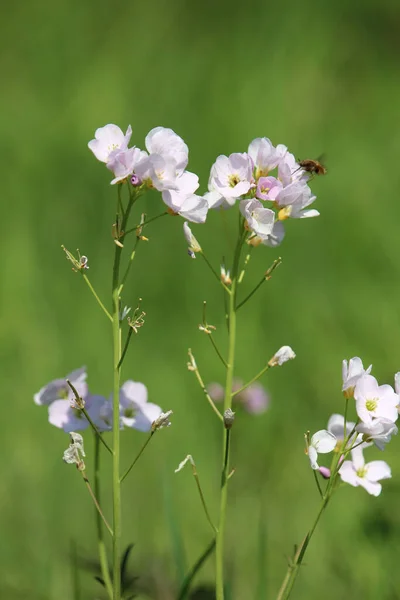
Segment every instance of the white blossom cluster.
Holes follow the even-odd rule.
[[[391,477],[391,471],[389,466],[385,461],[377,460],[366,463],[363,454],[364,449],[375,444],[380,450],[384,450],[385,446],[398,431],[396,423],[399,414],[400,392],[400,373],[395,374],[395,390],[389,385],[379,385],[375,377],[370,374],[372,366],[365,370],[361,358],[355,357],[348,362],[344,360],[342,369],[343,383],[342,390],[348,401],[353,401],[357,417],[355,422],[345,421],[344,416],[337,414],[331,416],[326,430],[320,430],[312,436],[307,451],[312,469],[319,469],[323,477],[331,477],[330,470],[325,467],[318,467],[318,453],[340,452],[339,467],[338,473],[342,481],[355,487],[362,486],[372,495],[377,496],[381,493],[382,487],[379,481]],[[349,454],[351,460],[345,460]]]
[[[272,246],[280,244],[285,234],[283,222],[289,218],[305,218],[319,216],[319,212],[309,207],[316,199],[308,185],[309,173],[303,170],[286,146],[280,144],[275,147],[268,138],[257,138],[250,143],[247,152],[219,156],[211,168],[207,192],[202,195],[195,194],[199,187],[199,177],[187,170],[189,150],[185,142],[171,129],[160,127],[153,128],[145,138],[145,151],[134,146],[129,148],[132,130],[130,125],[125,134],[117,125],[109,124],[96,130],[95,138],[87,144],[98,160],[102,161],[113,174],[112,185],[129,180],[132,185],[153,188],[159,191],[171,214],[177,214],[194,223],[205,223],[209,209],[231,208],[238,200],[240,210],[245,219],[247,228],[250,233],[248,241],[254,245],[262,244]],[[191,235],[190,229],[186,228],[185,236]]]

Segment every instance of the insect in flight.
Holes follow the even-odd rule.
[[[326,167],[320,162],[318,160],[308,159],[298,161],[298,163],[303,170],[314,175],[326,175],[327,171]]]

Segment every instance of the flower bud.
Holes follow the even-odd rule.
[[[229,407],[224,413],[223,417],[224,419],[224,424],[226,429],[231,429],[235,419],[235,414]]]

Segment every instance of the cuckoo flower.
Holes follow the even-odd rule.
[[[247,193],[254,184],[252,172],[253,170],[253,164],[250,156],[246,153],[234,153],[228,157],[223,155],[219,156],[211,169],[209,184],[209,189],[217,192],[225,199],[234,200]]]
[[[391,470],[385,461],[373,461],[366,464],[363,455],[361,446],[352,451],[352,461],[344,461],[339,470],[339,475],[343,481],[355,487],[362,486],[371,495],[377,496],[381,493],[382,487],[378,480],[386,479],[391,477]]]
[[[271,235],[275,219],[275,214],[272,210],[265,208],[259,200],[253,199],[255,200],[242,200],[240,203],[240,210],[246,220],[249,229],[262,238]]]
[[[256,179],[267,176],[270,171],[277,167],[283,156],[287,150],[286,146],[280,145],[276,148],[274,147],[269,139],[264,137],[265,138],[256,138],[249,144],[248,153],[252,160],[255,170],[255,175]]]
[[[317,196],[313,196],[310,188],[306,183],[299,181],[294,181],[294,182],[281,189],[275,199],[275,203],[279,211],[279,219],[283,220],[289,217],[292,218],[306,218],[315,217],[319,215],[318,211],[314,209],[307,209],[315,200]]]
[[[111,182],[111,184],[115,184],[126,179],[128,177],[133,174],[134,171],[137,164],[147,156],[147,152],[143,151],[136,147],[135,147],[122,151],[116,151],[112,152],[107,163],[107,168],[114,173],[115,177]]]
[[[397,435],[398,429],[394,422],[379,416],[378,418],[372,419],[372,423],[368,425],[364,423],[359,423],[356,427],[356,431],[362,435],[362,439],[367,442],[373,442],[380,450],[384,450],[385,446],[391,439],[392,435]]]
[[[71,402],[75,396],[66,381],[68,379],[76,389],[80,397],[85,398],[88,393],[88,386],[86,382],[87,375],[85,366],[68,374],[65,378],[55,379],[45,386],[41,388],[39,392],[34,395],[34,402],[38,405],[49,405],[54,402],[61,399]]]
[[[107,164],[111,154],[117,150],[122,151],[126,150],[132,134],[131,126],[129,125],[125,135],[119,127],[113,124],[109,124],[96,130],[95,134],[95,138],[88,143],[88,146],[98,160]]]
[[[365,371],[362,362],[359,357],[354,357],[347,362],[347,360],[343,360],[342,365],[342,373],[343,385],[342,390],[347,397],[352,397],[354,392],[354,388],[359,379],[365,375],[365,374],[369,374],[372,368],[371,364]]]
[[[163,413],[160,407],[152,403],[148,402],[148,394],[146,386],[142,383],[129,380],[123,384],[120,391],[120,416],[123,426],[135,429],[144,432],[150,432],[152,425],[160,416]]]
[[[307,451],[311,466],[311,468],[315,470],[319,469],[319,466],[317,460],[319,453],[329,453],[333,451],[336,445],[337,441],[336,437],[333,434],[326,430],[320,430],[314,434],[311,438],[310,444],[308,447]]]
[[[268,177],[261,177],[258,181],[257,185],[256,198],[266,201],[274,201],[279,193],[283,187],[282,183],[274,177],[270,176]]]
[[[65,400],[58,400],[49,405],[49,422],[53,425],[64,430],[67,433],[77,430],[84,430],[90,425],[81,409],[74,407],[74,401],[71,403]],[[85,408],[91,419],[98,429],[102,431],[109,430],[110,427],[103,418],[103,411],[107,400],[102,396],[96,395],[88,395],[85,399]]]
[[[377,381],[372,375],[365,375],[357,381],[354,392],[354,397],[356,401],[356,410],[361,421],[367,425],[372,425],[373,418],[382,417],[393,422],[397,421],[398,415],[399,396],[394,391],[392,387],[388,385],[383,385],[379,386]]]
[[[329,419],[328,423],[327,430],[335,436],[338,441],[344,441],[344,434],[347,438],[353,430],[355,426],[355,422],[346,421],[346,431],[344,425],[344,416],[337,414],[333,414]],[[353,444],[358,434],[355,434],[354,437],[352,435],[352,442]]]

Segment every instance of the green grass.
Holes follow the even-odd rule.
[[[227,563],[235,599],[255,598],[259,577],[260,522],[265,524],[265,585],[270,599],[279,587],[293,543],[300,542],[317,508],[318,498],[303,449],[303,431],[324,428],[330,413],[342,411],[340,360],[360,354],[381,381],[392,383],[393,374],[400,369],[399,206],[397,158],[400,150],[398,61],[397,2],[327,3],[203,2],[112,3],[44,0],[11,4],[2,20],[2,82],[0,134],[2,150],[2,229],[1,344],[3,423],[0,510],[0,597],[63,600],[72,596],[68,554],[72,538],[87,555],[95,556],[94,522],[89,498],[78,475],[60,461],[68,436],[47,424],[46,411],[33,405],[32,395],[47,381],[86,363],[92,391],[108,395],[112,388],[111,337],[106,319],[63,257],[62,243],[89,256],[90,278],[103,299],[109,299],[113,245],[110,232],[115,200],[108,173],[85,148],[95,129],[109,122],[132,126],[134,143],[143,148],[143,137],[154,125],[173,127],[190,146],[190,169],[199,174],[205,191],[210,166],[218,154],[245,150],[252,138],[266,135],[303,158],[325,154],[329,175],[313,182],[321,218],[288,224],[286,238],[279,251],[284,263],[239,316],[238,376],[249,379],[282,344],[292,344],[298,359],[264,376],[273,400],[269,412],[257,419],[244,415],[235,425],[227,542]],[[212,514],[217,512],[220,446],[217,423],[186,365],[186,349],[191,346],[206,380],[222,380],[222,370],[205,337],[197,330],[204,298],[209,302],[209,321],[218,327],[216,338],[224,343],[220,293],[202,261],[187,258],[180,218],[164,218],[149,226],[150,242],[141,245],[124,300],[132,305],[140,295],[148,319],[130,349],[123,376],[146,382],[152,400],[175,412],[173,427],[157,435],[124,489],[124,542],[135,542],[132,558],[142,581],[154,574],[163,600],[168,582],[179,577],[167,515],[174,519],[175,545],[184,545],[186,564],[192,564],[210,541],[209,530],[189,471],[174,475],[176,466],[189,451],[195,458]],[[384,453],[394,472],[381,497],[372,499],[361,489],[344,488],[329,508],[312,543],[292,598],[354,598],[391,600],[398,597],[400,581],[397,565],[400,543],[398,439]],[[206,225],[194,231],[216,265],[227,242],[220,214],[213,213]],[[257,280],[279,252],[261,248],[252,257],[246,284]],[[127,431],[122,438],[126,463],[144,441],[140,433]],[[149,216],[160,212],[161,199],[151,194],[144,200]],[[96,598],[96,589],[83,574],[84,598]],[[201,581],[213,581],[212,560],[202,572]]]

